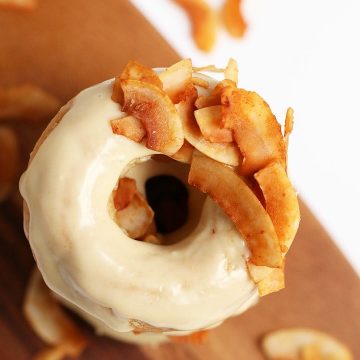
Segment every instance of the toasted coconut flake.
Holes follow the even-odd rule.
[[[246,22],[241,11],[241,0],[226,0],[223,6],[222,11],[222,19],[225,26],[227,30],[232,36],[240,38],[244,36],[247,26]]]
[[[143,82],[136,80],[123,80],[121,85],[124,92],[124,103],[123,110],[133,116],[141,120],[146,130],[147,136],[147,147],[154,150],[161,152],[166,155],[172,155],[180,149],[184,141],[184,136],[180,118],[173,103],[165,92],[153,84]]]
[[[243,156],[243,161],[241,171],[243,175],[249,175],[259,170],[268,164],[273,160],[277,160],[285,166],[285,146],[281,132],[281,128],[267,103],[256,93],[240,89],[235,89],[231,87],[225,87],[222,91],[221,99],[223,106],[223,127],[234,130],[234,137]]]
[[[163,87],[162,82],[157,74],[153,69],[131,59],[127,64],[120,76],[121,80],[138,80],[142,82],[149,83],[162,89]]]
[[[285,288],[285,279],[284,270],[281,268],[274,268],[276,269],[272,269],[271,273],[257,284],[259,295],[260,296],[262,297],[271,293],[279,291]]]
[[[113,88],[112,96],[112,100],[122,105],[124,101],[124,97],[123,90],[120,83],[124,80],[138,80],[142,82],[153,84],[161,89],[163,88],[163,84],[154,70],[134,60],[130,60],[127,64],[122,73],[118,76],[116,76]]]
[[[44,120],[48,120],[53,117],[60,108],[60,104],[59,100],[40,88],[34,85],[27,83],[10,87],[0,87],[0,120],[8,120],[12,119],[25,121],[36,122]]]
[[[128,116],[117,119],[111,120],[111,125],[113,133],[118,135],[122,135],[136,142],[141,142],[144,137],[145,137],[146,133],[145,129],[140,120],[132,116]]]
[[[211,142],[216,143],[231,143],[233,140],[232,130],[221,128],[222,108],[221,104],[200,109],[195,111],[194,113],[196,120],[201,132],[205,139]]]
[[[203,344],[207,341],[209,333],[209,330],[202,330],[187,335],[179,336],[168,336],[168,337],[172,342],[182,344]]]
[[[209,88],[209,82],[201,78],[197,77],[192,77],[192,81],[193,85],[201,87],[207,89]]]
[[[320,346],[317,344],[310,344],[303,347],[300,352],[300,359],[303,360],[319,360],[323,359],[326,360],[327,357],[322,356]]]
[[[225,79],[233,81],[236,85],[238,82],[238,66],[236,60],[230,58],[228,62],[227,66],[224,73]]]
[[[264,266],[258,266],[248,262],[248,270],[250,275],[252,279],[258,287],[259,296],[264,296],[274,292],[277,292],[285,287],[285,282],[284,269],[283,267],[279,268],[272,268]]]
[[[136,185],[136,181],[134,179],[126,177],[124,177],[119,180],[117,188],[114,192],[114,206],[116,210],[122,210],[128,206],[132,200],[137,191]]]
[[[269,276],[274,268],[263,266],[258,266],[251,263],[247,263],[247,267],[252,280],[253,280],[255,284],[257,284],[264,279]]]
[[[289,328],[271,332],[262,339],[262,348],[267,358],[271,360],[280,359],[309,360],[325,360],[329,359],[344,360],[352,360],[353,357],[349,349],[343,344],[333,337],[325,333],[309,328]],[[316,358],[310,357],[311,354],[317,354]]]
[[[217,19],[215,11],[203,0],[173,0],[185,10],[188,15],[192,25],[192,31],[194,39],[198,47],[202,50],[207,52],[211,50],[215,44],[217,25]]]
[[[189,90],[186,97],[176,106],[183,125],[185,137],[185,139],[199,151],[216,160],[229,165],[236,166],[239,164],[240,159],[240,155],[236,146],[231,143],[211,143],[204,138],[196,122],[194,115],[194,103],[197,96],[197,92],[195,88],[192,88],[192,91]]]
[[[129,325],[133,328],[133,333],[135,334],[148,333],[161,333],[170,331],[174,331],[174,329],[170,328],[168,328],[156,327],[145,322],[135,319],[129,319],[128,321]]]
[[[276,162],[271,164],[270,164],[256,173],[255,178],[259,184],[264,196],[266,204],[266,210],[270,216],[274,225],[282,250],[287,251],[290,247],[295,236],[300,222],[300,214],[299,205],[296,192],[291,184],[284,168],[281,164]]]
[[[73,356],[79,356],[86,345],[86,340],[74,323],[66,314],[62,309],[57,301],[53,297],[43,281],[40,273],[36,268],[33,272],[25,295],[24,310],[25,317],[29,322],[33,329],[42,340],[48,344],[55,346],[37,355],[36,359],[60,359],[66,355]]]
[[[214,65],[206,65],[208,66],[198,67],[193,67],[193,71],[196,72],[207,72],[220,73],[224,73],[225,69],[223,68],[218,68]]]
[[[6,199],[10,194],[15,184],[16,180],[19,170],[19,161],[20,161],[18,140],[16,134],[8,127],[4,126],[0,126],[0,203]]]
[[[194,147],[186,140],[185,140],[183,145],[176,153],[171,156],[173,159],[183,163],[191,163],[192,155],[193,155]]]
[[[287,163],[287,158],[289,142],[289,137],[293,129],[294,119],[294,111],[290,106],[287,110],[286,116],[285,118],[284,137],[285,148],[286,160],[286,165]]]
[[[147,231],[153,220],[154,215],[153,211],[144,198],[138,191],[133,196],[131,201],[128,206],[116,212],[115,217],[118,225],[126,231],[130,238],[137,239],[143,236]]]
[[[3,8],[7,8],[17,10],[27,10],[27,11],[36,9],[38,5],[38,1],[36,0],[0,0],[0,7]]]
[[[124,96],[123,91],[121,85],[121,80],[122,82],[121,75],[116,77],[115,77],[111,99],[116,102],[120,104],[123,104],[124,102]]]
[[[195,107],[198,109],[219,105],[221,105],[221,99],[219,95],[215,95],[211,94],[211,95],[199,95],[195,102]]]
[[[143,241],[149,243],[157,245],[161,245],[161,241],[160,238],[152,234],[150,234],[145,237]]]
[[[173,102],[176,103],[179,101],[179,95],[184,92],[187,86],[191,83],[192,79],[192,64],[191,59],[184,59],[169,67],[159,74],[159,77],[162,82],[164,91],[165,91]]]
[[[210,95],[203,96],[205,95],[200,96],[196,99],[195,104],[196,108],[199,109],[203,108],[217,105],[221,105],[221,97],[222,89],[228,86],[236,88],[236,84],[232,80],[226,79],[224,79],[217,84],[213,90]]]
[[[224,211],[231,219],[244,238],[251,253],[250,261],[254,264],[272,267],[280,267],[282,264],[282,258],[278,240],[274,227],[269,216],[255,195],[242,179],[232,169],[197,152],[194,152],[189,175],[188,182],[203,192],[208,194]]]

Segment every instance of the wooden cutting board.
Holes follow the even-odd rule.
[[[28,81],[43,87],[57,96],[64,102],[85,87],[116,75],[129,59],[136,59],[152,66],[166,66],[176,61],[179,57],[146,20],[127,1],[115,0],[74,0],[70,1],[40,0],[40,7],[32,13],[0,10],[0,86]],[[286,326],[308,326],[329,332],[348,344],[354,353],[356,359],[360,359],[360,284],[359,279],[320,224],[302,203],[302,220],[299,233],[287,260],[287,286],[285,290],[262,299],[258,305],[239,317],[231,319],[211,333],[207,345],[179,345],[169,344],[154,348],[133,346],[94,336],[91,329],[82,323],[89,339],[89,346],[80,359],[262,359],[258,344],[259,338],[268,331]],[[21,308],[24,291],[33,263],[30,250],[22,230],[21,206],[19,197],[16,192],[12,198],[0,205],[0,360],[27,359],[45,346],[34,334],[23,318]],[[21,139],[24,156],[24,164],[36,138],[45,125],[34,127],[14,124]]]

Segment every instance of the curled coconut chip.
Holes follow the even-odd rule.
[[[36,0],[0,0],[0,8],[7,8],[17,10],[27,10],[25,11],[34,10],[38,5],[38,1]]]
[[[215,44],[217,25],[217,19],[215,11],[203,0],[174,0],[179,6],[183,8],[188,15],[189,19],[191,23],[193,36],[196,43],[198,47],[202,50],[207,52],[211,50]]]
[[[86,346],[86,340],[75,324],[66,314],[62,309],[60,305],[51,294],[50,290],[46,286],[38,269],[36,267],[31,276],[25,296],[24,307],[24,312],[25,316],[35,333],[47,344],[52,347],[36,355],[36,359],[48,360],[57,359],[62,359],[68,356],[75,357],[79,356]]]
[[[248,186],[245,181],[230,168],[196,151],[193,156],[189,175],[188,182],[210,196],[224,211],[231,219],[240,233],[242,234],[251,253],[250,261],[256,265],[261,265],[273,267],[280,267],[282,264],[282,258],[279,244],[272,221],[267,213],[258,199]]]
[[[285,146],[280,127],[269,106],[257,93],[231,87],[225,87],[222,91],[221,100],[223,107],[223,126],[228,129],[232,129],[234,133],[234,137],[243,156],[242,170],[242,174],[249,175],[261,169],[272,161],[277,160],[285,167]]]
[[[19,152],[19,146],[17,137],[13,130],[6,126],[0,126],[0,203],[6,199],[10,195],[11,191],[14,187],[18,173],[19,169],[19,163],[20,159]]]
[[[183,130],[180,118],[175,106],[162,89],[152,84],[136,80],[122,80],[121,86],[124,93],[124,100],[123,111],[141,120],[146,130],[147,136],[147,146],[151,149],[161,152],[167,155],[171,155],[177,152],[183,144],[184,140]]]
[[[129,80],[129,79],[142,81],[143,82],[152,84],[162,89],[162,83],[155,72],[155,71],[133,60],[130,60],[121,74],[115,78],[112,95],[112,100],[122,105],[124,101],[124,95],[121,83],[124,80]]]
[[[124,177],[119,180],[118,186],[114,193],[113,199],[116,212],[115,213],[115,218],[118,225],[125,230],[129,237],[134,239],[138,239],[145,235],[153,221],[154,213],[143,196],[137,191],[135,179]],[[151,241],[155,239],[148,239],[148,243]]]
[[[171,156],[173,159],[183,163],[191,163],[192,155],[193,155],[194,147],[186,140],[184,140],[184,144],[183,145],[176,153]]]
[[[281,249],[283,253],[287,252],[291,245],[299,226],[300,218],[300,211],[296,192],[291,184],[284,167],[279,162],[274,162],[259,171],[255,174],[255,178],[259,184],[265,198],[266,206],[266,210],[270,216],[274,225],[280,244]]]
[[[349,349],[339,341],[333,337],[323,332],[308,328],[289,328],[271,332],[262,339],[262,349],[268,360],[350,360],[354,359]]]
[[[224,79],[218,83],[209,95],[206,95],[200,96],[196,99],[195,104],[196,108],[199,109],[211,106],[220,105],[221,105],[221,97],[222,91],[225,87],[229,87],[236,88],[236,83],[233,81],[229,79]]]
[[[221,127],[222,111],[222,105],[215,105],[196,110],[194,113],[196,120],[201,132],[205,139],[211,142],[216,143],[229,143],[233,142],[233,138],[232,131]]]
[[[289,142],[289,137],[293,129],[294,123],[294,111],[292,108],[288,108],[286,113],[284,131],[284,140],[285,146],[286,158],[285,160],[287,165],[287,161]]]
[[[293,112],[290,108],[287,113],[283,138],[280,126],[267,103],[256,93],[237,88],[238,71],[236,61],[231,58],[225,69],[218,69],[213,66],[192,69],[191,60],[185,59],[175,64],[159,74],[160,85],[156,79],[157,75],[151,69],[141,70],[146,67],[133,62],[129,63],[120,82],[121,89],[125,95],[123,110],[128,112],[129,116],[111,122],[114,133],[126,136],[140,142],[144,136],[147,140],[147,146],[179,161],[191,164],[188,182],[211,196],[224,210],[233,221],[244,238],[251,253],[248,269],[250,276],[257,285],[260,296],[282,289],[284,285],[284,257],[292,242],[298,227],[300,217],[297,196],[286,174],[286,162],[288,138],[293,126]],[[200,71],[208,71],[223,72],[225,78],[205,95],[198,96],[193,74]],[[147,225],[134,227],[142,230],[141,240],[148,238],[149,242],[158,242],[156,231],[150,232],[151,212],[146,209],[146,201],[139,196],[135,196],[137,202],[135,208],[129,207],[127,211],[135,214],[140,208]],[[117,91],[117,86],[115,82],[113,96]]]
[[[259,266],[249,262],[247,264],[249,274],[251,278],[257,286],[259,295],[261,297],[280,290],[285,287],[284,262],[280,268],[274,268],[266,266]]]
[[[0,120],[10,120],[12,119],[33,122],[38,122],[43,120],[47,120],[54,116],[60,108],[60,104],[59,100],[42,89],[34,85],[27,83],[8,87],[0,87]]]
[[[245,20],[241,11],[241,0],[225,0],[222,10],[222,19],[225,26],[227,30],[232,36],[240,38],[243,37],[247,27]]]
[[[193,71],[196,72],[207,72],[220,73],[224,73],[225,69],[223,68],[218,68],[214,65],[205,65],[207,66],[199,67],[193,67]]]
[[[237,63],[234,59],[230,58],[228,62],[226,69],[225,67],[224,75],[225,79],[233,81],[237,86],[238,80],[238,67]]]
[[[193,85],[196,86],[201,87],[207,89],[209,88],[209,82],[201,78],[194,76],[191,80]]]
[[[141,142],[144,137],[146,136],[146,132],[144,127],[141,122],[141,121],[133,116],[127,116],[117,119],[111,120],[111,126],[113,133],[118,135],[122,135],[136,142]]]
[[[182,121],[185,139],[195,148],[209,157],[216,160],[229,165],[236,166],[239,164],[240,155],[236,146],[231,143],[213,143],[205,139],[200,130],[195,118],[194,112],[195,108],[194,103],[197,97],[197,92],[194,86],[193,88],[188,88],[189,91],[185,94],[184,98],[177,106],[177,110]]]
[[[159,79],[162,81],[163,89],[170,98],[174,104],[178,102],[179,97],[187,86],[193,81],[192,76],[192,63],[190,59],[184,59],[167,68],[159,74]]]

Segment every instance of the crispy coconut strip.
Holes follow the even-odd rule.
[[[145,237],[143,241],[149,243],[151,243],[157,245],[161,245],[161,243],[162,243],[160,238],[155,235],[151,234],[146,236]]]
[[[188,179],[189,184],[193,185],[203,192],[208,194],[224,211],[231,219],[240,233],[244,238],[251,253],[250,261],[254,264],[272,267],[280,267],[282,264],[282,258],[279,244],[274,227],[269,216],[255,195],[242,179],[232,169],[197,152],[194,152]]]
[[[156,327],[142,321],[134,319],[130,319],[128,322],[131,327],[133,328],[133,333],[135,334],[148,333],[161,333],[170,331],[174,331],[175,329],[170,328]]]
[[[189,334],[190,335],[176,336],[168,336],[168,337],[172,342],[182,344],[203,344],[207,341],[209,333],[209,330],[202,330]]]
[[[183,146],[180,148],[181,149],[171,156],[173,159],[183,163],[191,163],[192,155],[193,155],[194,147],[186,140],[185,139]]]
[[[133,198],[137,191],[136,182],[133,178],[124,177],[120,179],[118,183],[117,188],[114,192],[114,196],[113,198],[114,202],[114,206],[116,210],[122,210],[128,206],[133,199]]]
[[[154,150],[161,152],[166,155],[171,155],[177,152],[182,146],[184,141],[184,137],[181,120],[174,105],[166,93],[155,85],[136,80],[122,80],[121,86],[124,92],[124,102],[123,111],[141,120],[147,132],[147,147]]]
[[[252,279],[258,288],[259,296],[264,296],[274,292],[277,292],[285,287],[285,282],[284,267],[278,268],[272,268],[264,266],[258,266],[251,263],[247,263],[249,273]]]
[[[0,0],[0,7],[2,8],[6,8],[18,10],[34,10],[38,5],[38,1],[36,0]]]
[[[224,73],[225,71],[225,69],[223,68],[218,68],[214,65],[206,65],[208,66],[198,67],[193,67],[193,71],[196,72],[207,72],[220,73]]]
[[[132,116],[128,116],[117,119],[111,120],[111,125],[113,133],[118,135],[122,135],[136,142],[141,142],[144,137],[145,137],[146,133],[145,129],[140,120]]]
[[[60,104],[59,100],[37,86],[25,83],[24,84],[8,87],[0,87],[0,121],[13,119],[25,121],[36,122],[44,120],[48,120],[54,116],[60,108]]]
[[[195,107],[198,109],[220,105],[221,105],[221,99],[219,95],[214,95],[212,94],[208,95],[199,95],[195,102]]]
[[[205,139],[211,142],[216,143],[231,143],[233,140],[232,130],[221,128],[222,108],[221,104],[216,106],[212,106],[203,108],[195,111],[194,113],[196,120],[201,132]]]
[[[17,176],[19,172],[19,163],[20,159],[18,139],[16,135],[13,130],[8,127],[4,126],[0,126],[0,203],[6,199],[10,194],[15,184]]]
[[[226,0],[223,6],[222,11],[222,19],[225,26],[227,30],[232,36],[240,38],[243,37],[247,27],[245,20],[241,11],[241,0]]]
[[[159,74],[159,77],[163,85],[163,89],[168,95],[173,102],[173,103],[177,103],[179,100],[179,95],[184,92],[189,83],[192,81],[192,64],[191,59],[184,59],[169,67]]]
[[[209,88],[209,82],[201,78],[197,77],[192,77],[191,82],[192,80],[193,85],[201,87],[207,89]]]
[[[268,164],[273,160],[278,160],[281,164],[285,165],[285,146],[281,131],[281,128],[267,103],[256,93],[241,89],[237,89],[230,87],[225,87],[222,91],[221,99],[223,106],[223,127],[234,130],[234,137],[243,156],[243,161],[241,171],[243,175],[249,175],[259,170]]]
[[[210,51],[213,47],[215,43],[217,26],[217,19],[215,11],[203,0],[173,0],[185,10],[188,15],[192,25],[192,31],[194,39],[197,45],[201,50],[206,51]]]
[[[229,60],[226,68],[224,74],[225,79],[233,81],[236,85],[238,82],[238,66],[236,60],[235,60],[231,58]]]
[[[296,192],[289,180],[289,179],[284,168],[280,163],[275,162],[268,165],[256,173],[255,177],[263,193],[266,204],[266,209],[274,225],[279,241],[282,252],[286,253],[290,247],[295,236],[300,222],[300,214],[299,205]]]
[[[112,100],[122,105],[123,105],[124,101],[124,97],[123,90],[120,83],[124,80],[130,80],[128,79],[137,80],[152,84],[162,89],[163,85],[161,81],[158,76],[154,70],[134,60],[130,60],[127,64],[122,73],[115,77],[114,86],[113,84]]]
[[[288,150],[289,142],[289,137],[292,131],[293,131],[294,119],[294,111],[290,106],[287,110],[285,119],[284,136],[285,149],[286,161],[286,165],[287,163]]]
[[[199,151],[216,160],[229,165],[236,166],[240,163],[240,155],[236,146],[230,143],[212,143],[206,140],[201,133],[194,116],[194,102],[197,97],[197,90],[193,87],[188,89],[188,91],[183,100],[176,106],[183,125],[185,137],[185,139]]]
[[[136,192],[129,203],[124,209],[118,210],[115,214],[115,218],[117,223],[121,228],[125,230],[130,238],[137,239],[143,236],[147,231],[152,222],[155,214],[144,198],[139,192]]]
[[[227,86],[233,87],[236,88],[236,86],[235,82],[229,79],[224,79],[217,84],[213,90],[210,95],[204,96],[200,96],[196,99],[195,104],[196,108],[200,109],[206,107],[218,105],[221,105],[221,97],[222,89]]]
[[[24,307],[24,313],[26,318],[37,335],[46,343],[55,346],[37,355],[36,359],[61,359],[67,355],[74,357],[79,356],[86,345],[86,340],[74,323],[66,314],[62,309],[57,301],[53,297],[50,291],[45,284],[39,271],[35,268],[30,279],[25,296]]]
[[[327,360],[331,359],[342,360],[352,360],[353,356],[348,348],[342,343],[333,337],[325,333],[309,328],[289,328],[271,332],[262,339],[262,348],[264,353],[269,360],[281,359],[306,360]],[[310,357],[310,354],[317,354],[316,358]]]

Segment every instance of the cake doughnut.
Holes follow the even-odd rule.
[[[231,122],[242,101],[254,101],[258,111],[267,111],[267,104],[256,94],[237,88],[234,64],[225,72],[226,78],[220,82],[193,69],[190,60],[183,60],[167,69],[153,70],[131,61],[119,76],[86,89],[65,105],[50,123],[34,148],[28,167],[20,180],[20,188],[24,201],[24,228],[39,269],[46,283],[60,301],[77,311],[101,332],[120,338],[131,332],[145,332],[176,336],[214,327],[230,317],[241,313],[257,302],[259,297],[283,287],[284,257],[296,233],[299,217],[296,194],[286,176],[286,146],[292,122],[290,114],[286,121],[286,134],[282,136],[279,124],[263,114],[242,129]],[[147,180],[164,175],[175,177],[186,185],[188,196],[188,219],[182,227],[167,234],[161,234],[147,194]],[[249,145],[242,139],[256,132],[256,140]],[[276,191],[282,191],[281,197],[268,187],[268,181],[275,182]],[[245,105],[241,116],[251,118]],[[141,221],[144,231],[136,227]],[[132,232],[132,225],[139,231]]]

